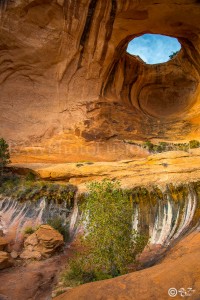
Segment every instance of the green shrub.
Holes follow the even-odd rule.
[[[149,141],[147,141],[143,143],[143,148],[148,150],[149,152],[153,151],[153,149],[154,145]]]
[[[187,143],[177,143],[179,144],[175,144],[176,149],[175,150],[183,151],[188,152],[189,148],[189,144]]]
[[[37,177],[36,174],[32,173],[34,172],[29,172],[26,176],[26,181],[35,181]]]
[[[82,256],[80,254],[76,256],[70,261],[68,269],[62,274],[62,279],[66,287],[67,286],[76,286],[80,284],[83,284],[96,281],[108,279],[109,279],[115,276],[109,274],[105,271],[96,269],[92,263],[93,259],[90,255],[88,255]]]
[[[14,175],[10,173],[8,174],[4,174],[0,179],[0,192],[2,195],[15,197],[19,202],[32,201],[37,201],[41,199],[41,198],[45,198],[48,203],[52,202],[58,204],[65,203],[65,206],[70,210],[74,207],[74,200],[77,189],[78,188],[70,184],[65,185],[52,183],[53,182],[46,182],[38,180],[33,173],[29,173],[26,177],[22,176]]]
[[[190,150],[188,149],[199,148],[200,146],[200,142],[196,140],[192,140],[188,142],[190,143],[174,143],[176,144],[164,142],[160,142],[157,144],[153,144],[152,142],[148,141],[144,142],[141,144],[136,143],[131,141],[123,141],[130,144],[138,145],[136,146],[141,147],[143,147],[141,148],[146,149],[151,153],[159,153],[169,151],[183,151],[187,152]]]
[[[196,140],[191,140],[190,142],[189,140],[189,145],[190,149],[199,148],[200,146],[200,142]]]
[[[24,231],[25,234],[29,234],[30,235],[34,233],[38,228],[36,228],[29,226],[31,227],[26,227]]]
[[[122,190],[118,182],[111,182],[107,180],[103,180],[101,183],[95,182],[91,183],[88,187],[89,191],[86,201],[82,204],[82,209],[84,213],[83,218],[83,222],[86,233],[82,241],[83,247],[86,251],[73,259],[70,263],[69,269],[65,273],[64,278],[65,284],[69,285],[70,281],[75,282],[78,284],[83,283],[110,278],[126,273],[130,264],[133,263],[137,254],[142,251],[147,241],[143,239],[139,234],[132,230],[132,226],[133,204],[127,192]]]
[[[56,217],[52,219],[49,219],[46,223],[56,230],[62,235],[63,235],[65,241],[68,241],[69,239],[69,224],[65,225],[63,225],[63,221],[60,217]]]
[[[10,163],[10,158],[9,147],[5,140],[2,138],[0,138],[0,169],[1,175],[0,173],[1,177],[3,175],[3,171],[6,165]]]

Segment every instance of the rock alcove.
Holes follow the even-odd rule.
[[[113,79],[109,78],[105,96],[105,98],[110,89],[114,96],[130,106],[141,116],[143,115],[144,120],[149,117],[153,123],[157,119],[163,124],[172,121],[175,123],[184,118],[190,112],[197,100],[197,88],[200,81],[193,74],[193,66],[189,63],[190,59],[186,56],[187,52],[187,47],[180,38],[180,42],[182,45],[182,49],[173,59],[163,63],[153,64],[147,64],[139,57],[124,51],[120,58],[115,63],[109,76]],[[128,41],[133,39],[129,37]],[[125,45],[127,45],[127,41],[125,40]],[[188,66],[190,70],[187,70]]]
[[[155,138],[168,139],[187,140],[200,137],[199,126],[200,122],[199,109],[200,104],[199,89],[200,54],[199,45],[199,1],[191,0],[177,1],[173,0],[143,1],[108,1],[98,0],[58,1],[54,0],[21,2],[14,0],[6,3],[1,9],[0,54],[1,59],[0,72],[1,97],[0,134],[15,146],[15,153],[23,153],[28,160],[39,156],[45,160],[60,160],[60,153],[65,152],[65,156],[70,162],[78,157],[83,160],[93,159],[102,160],[116,159],[131,155],[123,145],[123,139],[140,140]],[[166,63],[149,66],[126,52],[128,44],[131,40],[146,33],[160,34],[177,38],[182,48],[178,55]],[[110,140],[121,144],[117,151],[106,146]],[[101,142],[101,152],[97,153],[95,144]],[[95,150],[90,149],[92,144]]]

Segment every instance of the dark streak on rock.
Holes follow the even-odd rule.
[[[84,46],[88,38],[90,31],[90,29],[92,22],[93,17],[97,3],[99,1],[95,0],[91,0],[88,10],[88,12],[86,21],[84,29],[81,37],[80,43],[83,47]]]
[[[104,61],[106,54],[108,46],[108,42],[109,42],[111,37],[113,28],[113,24],[115,19],[117,8],[117,4],[116,0],[112,0],[112,9],[111,7],[110,17],[108,23],[106,25],[107,28],[106,41],[102,54],[101,60]]]

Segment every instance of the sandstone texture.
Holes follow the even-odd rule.
[[[133,154],[122,144],[124,139],[141,140],[155,138],[177,140],[199,138],[200,110],[199,76],[200,66],[200,24],[199,19],[200,3],[196,0],[147,0],[140,1],[124,0],[83,0],[71,1],[49,0],[44,1],[27,0],[2,0],[0,11],[0,125],[0,136],[4,137],[10,144],[13,162],[31,162],[38,161],[65,162],[81,160],[116,160],[130,158]],[[165,64],[147,65],[136,57],[127,54],[126,50],[129,41],[135,37],[149,32],[177,37],[183,48],[177,56]]]
[[[79,192],[86,190],[86,185],[89,181],[100,180],[107,178],[113,180],[119,180],[123,188],[131,188],[137,186],[142,186],[157,185],[163,187],[170,183],[177,184],[191,182],[200,180],[200,149],[195,149],[190,151],[190,153],[181,151],[175,151],[167,152],[151,155],[146,158],[134,159],[116,162],[76,163],[54,164],[37,163],[33,164],[12,164],[11,167],[14,171],[22,174],[32,170],[43,179],[50,180],[64,181],[78,186]]]
[[[15,266],[12,270],[6,269],[0,271],[0,282],[4,284],[0,284],[0,299],[4,300],[44,300],[51,299],[52,288],[57,281],[58,274],[62,269],[72,251],[68,250],[67,252],[60,255],[56,255],[48,259],[40,261],[32,261],[27,264],[23,266]]]
[[[78,287],[55,298],[57,300],[122,300],[134,300],[160,299],[167,300],[172,299],[168,294],[168,290],[175,287],[178,291],[182,288],[186,290],[191,287],[193,291],[189,298],[193,300],[198,300],[200,293],[200,266],[197,262],[199,261],[200,250],[199,246],[200,240],[200,232],[194,232],[177,244],[160,263],[150,268],[125,275],[114,279],[101,281],[99,282],[86,284]],[[181,299],[183,298],[179,292],[176,298]]]
[[[2,237],[0,237],[0,251],[2,251],[6,250],[7,246],[8,246],[8,242],[6,238]]]
[[[7,252],[1,251],[0,252],[0,270],[3,269],[7,268],[12,266],[13,264],[12,260],[10,256]]]
[[[61,248],[64,244],[63,237],[58,231],[54,230],[51,226],[47,225],[41,225],[39,229],[34,233],[29,236],[25,241],[24,245],[24,249],[20,256],[23,259],[42,259],[47,258],[51,256],[56,253],[56,251],[60,250]]]

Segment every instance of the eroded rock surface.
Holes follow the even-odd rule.
[[[198,300],[200,293],[200,265],[197,263],[199,258],[200,252],[199,244],[200,242],[200,232],[196,232],[191,234],[176,245],[168,254],[162,262],[150,268],[132,273],[113,279],[83,285],[55,298],[57,300],[91,300],[102,299],[109,300],[117,299],[132,300],[161,299],[165,300],[170,299],[167,291],[171,288],[176,288],[178,292],[183,287],[187,292],[187,287],[192,288],[193,291],[190,297],[194,300]],[[181,295],[179,292],[177,298],[181,299]]]
[[[29,236],[25,241],[24,245],[24,249],[20,256],[23,259],[42,259],[47,258],[53,255],[56,251],[60,250],[63,245],[64,247],[64,242],[63,237],[58,231],[54,230],[51,226],[47,225],[41,225],[39,229],[34,233]]]
[[[8,242],[6,238],[2,237],[0,237],[0,251],[4,251],[7,247],[8,246]]]
[[[0,279],[3,284],[0,284],[0,299],[13,300],[28,300],[26,299],[35,300],[44,300],[51,299],[51,295],[52,289],[57,280],[58,273],[60,272],[65,265],[70,254],[70,250],[67,250],[67,252],[57,256],[41,261],[33,261],[28,264],[24,266],[20,266],[10,269],[5,269],[0,271]]]
[[[119,180],[122,186],[126,188],[132,188],[135,186],[147,186],[152,185],[165,187],[168,184],[172,183],[177,184],[198,181],[200,178],[200,171],[199,167],[200,163],[200,149],[194,149],[189,152],[177,151],[166,152],[149,156],[148,158],[133,159],[116,162],[106,162],[86,163],[47,164],[43,163],[27,164],[13,164],[12,168],[20,173],[27,172],[27,169],[32,170],[43,179],[48,180],[61,180],[69,182],[78,186],[80,192],[86,190],[86,185],[89,181],[100,180],[107,178],[114,180]]]
[[[200,136],[199,127],[200,122],[199,111],[200,102],[199,93],[200,50],[199,45],[199,16],[200,6],[199,1],[193,0],[151,0],[137,1],[95,0],[60,1],[52,0],[44,1],[4,0],[1,5],[0,34],[0,82],[1,92],[0,135],[10,141],[13,160],[18,161],[50,161],[109,160],[129,158],[133,154],[120,142],[124,139],[169,138],[183,139],[196,138]],[[127,44],[131,39],[146,32],[157,33],[177,37],[182,45],[182,51],[168,63],[150,66],[145,64],[135,57],[126,53]]]
[[[11,267],[13,264],[13,262],[10,256],[7,252],[1,251],[0,252],[0,270],[3,269]]]

